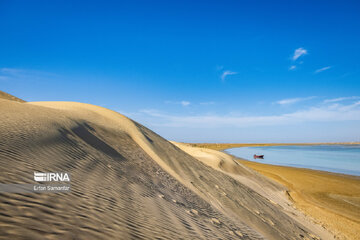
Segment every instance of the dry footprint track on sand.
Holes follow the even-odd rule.
[[[0,239],[277,239],[317,239],[316,235],[327,234],[317,229],[310,229],[288,215],[280,205],[271,200],[273,194],[281,194],[285,189],[240,164],[230,165],[215,154],[220,161],[221,170],[210,164],[214,161],[205,162],[174,144],[169,142],[150,130],[116,112],[103,108],[87,104],[64,102],[51,102],[23,103],[0,99],[0,183],[33,183],[33,171],[70,172],[72,189],[70,193],[30,194],[0,193]]]

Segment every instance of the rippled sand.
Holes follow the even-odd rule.
[[[183,146],[173,144],[141,125],[116,112],[92,105],[68,102],[53,102],[23,103],[0,99],[0,183],[33,183],[33,171],[69,172],[71,176],[72,191],[68,193],[29,193],[25,194],[7,193],[0,193],[0,239],[275,239],[318,239],[318,235],[324,239],[333,239],[331,235],[322,228],[299,216],[295,217],[285,196],[286,188],[266,178],[237,162],[230,156],[216,151],[203,153],[197,148],[182,150]]]

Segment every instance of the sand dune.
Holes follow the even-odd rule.
[[[300,216],[294,217],[294,212],[284,196],[285,188],[235,161],[229,155],[210,150],[204,151],[169,142],[145,127],[118,113],[101,107],[87,104],[67,102],[47,102],[23,103],[0,99],[0,183],[33,183],[33,171],[67,172],[71,173],[72,192],[68,193],[0,193],[0,239],[275,239],[318,239],[318,235],[324,239],[332,239],[331,235],[319,226],[313,224]]]
[[[2,91],[0,91],[0,99],[4,99],[9,100],[20,102],[25,102],[25,101],[12,95]]]

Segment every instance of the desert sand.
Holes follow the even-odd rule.
[[[25,101],[12,95],[2,91],[0,91],[0,99],[4,99],[9,100],[20,102],[25,102]]]
[[[301,168],[278,166],[238,159],[238,162],[255,170],[265,176],[283,185],[288,189],[287,193],[290,200],[294,203],[296,208],[298,208],[317,223],[323,226],[335,235],[337,239],[360,239],[360,177]],[[275,143],[256,143],[252,144],[234,143],[217,143],[183,144],[183,145],[207,149],[222,150],[235,147],[268,146],[293,145],[311,145],[334,144],[360,144],[356,142],[348,142],[346,143],[305,143],[297,144]]]
[[[338,239],[360,239],[360,177],[299,168],[277,166],[241,160],[239,162],[284,185],[289,189],[289,196],[296,206],[314,219],[315,221],[324,226],[336,235]]]
[[[69,172],[71,176],[71,193],[0,193],[0,239],[259,239],[333,239],[333,235],[319,225],[315,224],[299,211],[293,208],[291,202],[286,195],[287,188],[247,167],[231,156],[214,150],[192,147],[176,143],[171,143],[145,127],[118,113],[104,108],[88,104],[71,102],[22,102],[2,98],[0,102],[0,183],[34,183],[33,172]]]

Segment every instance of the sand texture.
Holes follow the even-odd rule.
[[[0,91],[0,99],[4,99],[14,101],[21,102],[25,102],[25,101],[12,95],[2,91]]]
[[[48,102],[26,103],[0,99],[0,183],[34,183],[33,172],[70,172],[72,191],[68,193],[0,193],[0,239],[212,239],[319,239],[333,239],[331,235],[322,228],[300,217],[292,217],[291,210],[286,208],[285,187],[236,162],[231,156],[216,151],[201,153],[197,148],[182,150],[183,146],[171,143],[150,130],[118,113],[101,107],[87,104],[68,102]]]
[[[337,239],[360,239],[360,177],[299,168],[277,166],[247,161],[240,160],[240,163],[250,167],[276,181],[286,186],[289,190],[288,195],[297,207],[316,220],[320,224],[324,226],[336,235]]]

